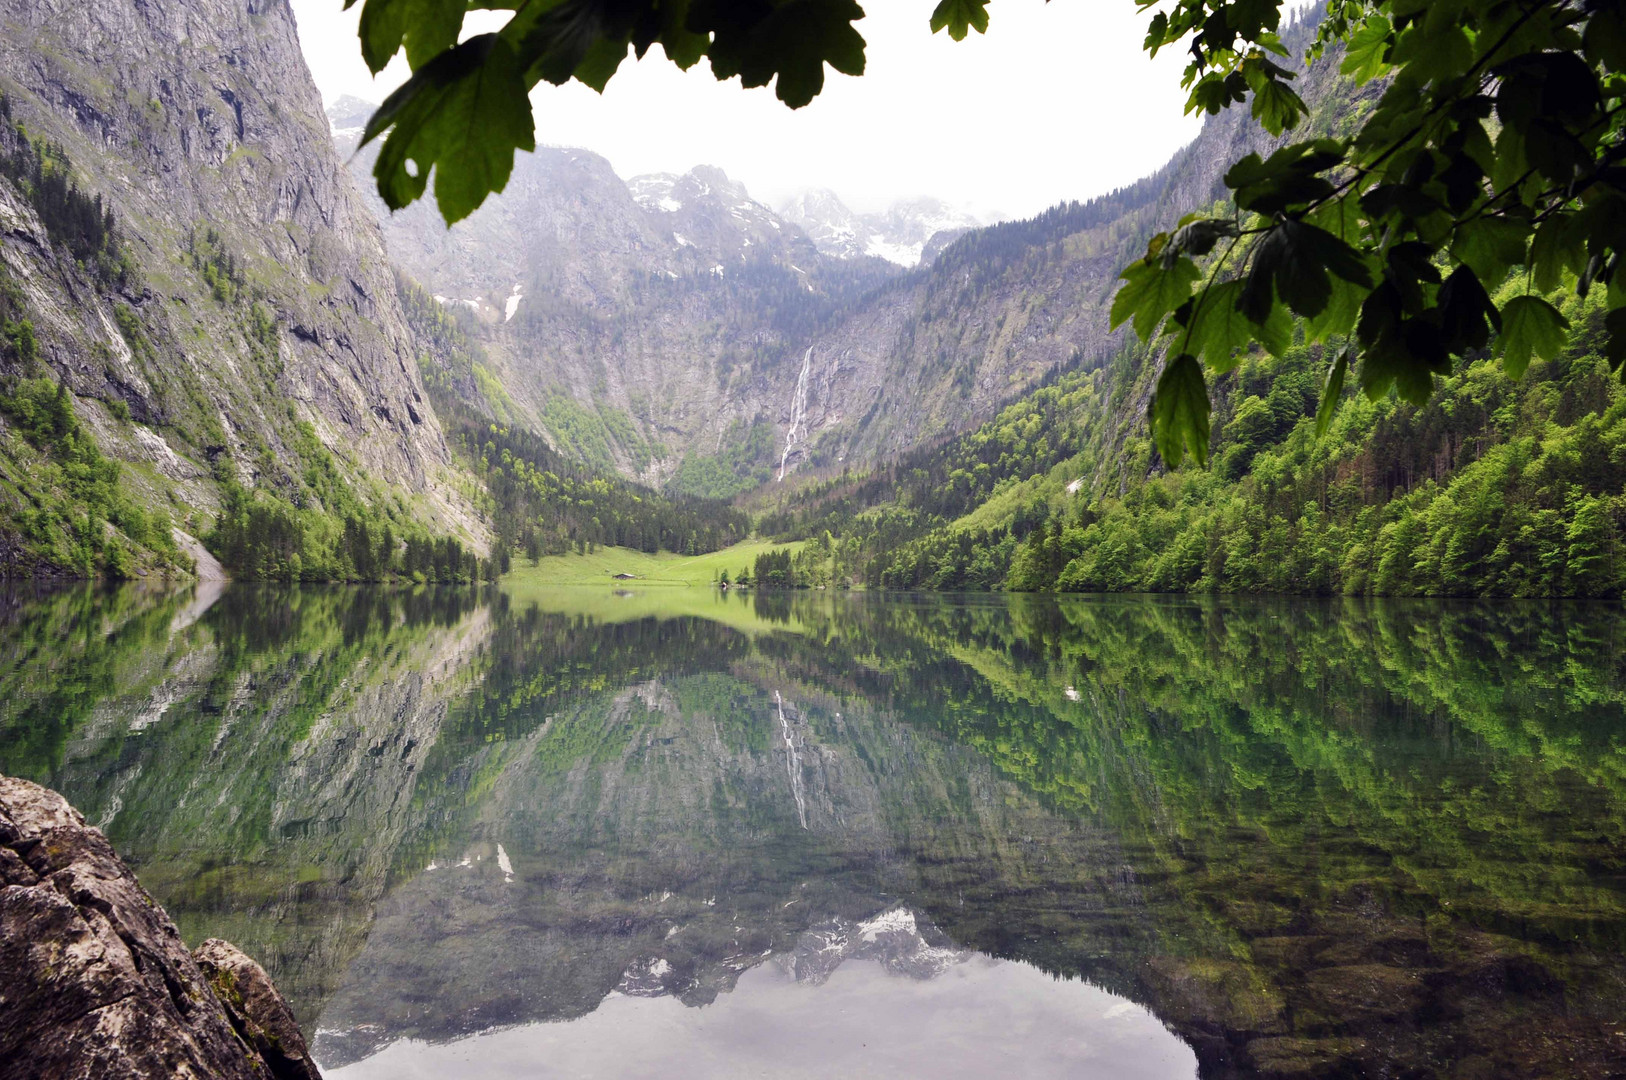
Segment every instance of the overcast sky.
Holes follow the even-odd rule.
[[[928,29],[935,0],[871,0],[858,27],[868,41],[868,71],[859,79],[828,72],[825,91],[803,110],[787,110],[767,88],[748,91],[713,79],[705,62],[685,74],[660,57],[658,45],[643,63],[625,62],[602,96],[576,83],[557,89],[544,84],[533,96],[539,143],[587,147],[607,157],[622,177],[657,171],[681,172],[697,164],[715,164],[746,185],[756,199],[775,205],[804,188],[828,187],[857,210],[879,209],[896,198],[931,194],[985,217],[1031,215],[1061,200],[1098,195],[1153,171],[1195,135],[1200,121],[1183,116],[1182,54],[1170,52],[1150,61],[1140,49],[1147,19],[1127,0],[994,0],[988,34],[957,43]],[[401,59],[374,81],[361,60],[354,30],[360,5],[345,13],[342,0],[292,0],[306,57],[327,102],[347,93],[378,102],[407,76]]]

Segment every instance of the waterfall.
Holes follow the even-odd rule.
[[[797,806],[800,823],[804,830],[808,828],[800,755],[795,745],[793,735],[784,713],[782,696],[775,690],[775,695],[778,718],[781,724],[782,736],[787,752],[787,766],[793,796]]]
[[[805,415],[808,382],[813,349],[811,345],[806,351],[792,401],[791,421],[781,459],[778,481],[783,482],[788,456],[797,440],[799,430]]]

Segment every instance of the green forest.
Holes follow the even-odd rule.
[[[1346,392],[1326,434],[1315,433],[1326,349],[1300,342],[1278,358],[1256,350],[1217,383],[1210,466],[1164,467],[1142,424],[1114,430],[1107,419],[1143,388],[1148,350],[1133,344],[1105,367],[1067,372],[974,431],[874,473],[812,483],[761,522],[764,530],[786,540],[829,532],[860,545],[856,581],[883,588],[1165,592],[1202,591],[1521,597],[1611,597],[1621,594],[1626,516],[1626,395],[1601,351],[1602,311],[1574,300],[1570,312],[1580,330],[1559,358],[1534,362],[1519,380],[1508,379],[1499,361],[1486,356],[1446,379],[1424,407]]]

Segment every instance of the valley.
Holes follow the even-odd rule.
[[[1626,665],[1626,167],[1626,13],[1605,2],[1268,4],[1199,0],[1127,10],[942,0],[901,21],[847,0],[588,0],[535,4],[498,0],[0,0],[0,1075],[9,1080],[352,1080],[603,1076],[1284,1080],[1626,1077]]]
[[[589,552],[545,556],[534,563],[522,559],[504,579],[504,584],[522,588],[528,586],[622,585],[614,575],[627,574],[632,578],[625,582],[627,588],[697,587],[714,588],[725,571],[736,581],[742,570],[751,570],[760,554],[784,549],[796,554],[805,546],[805,541],[779,545],[769,541],[747,541],[701,555],[686,556],[663,552],[651,554],[633,549],[608,547]]]
[[[602,545],[694,556],[740,544],[794,544],[829,534],[847,587],[1615,595],[1623,579],[1619,476],[1551,474],[1542,444],[1555,429],[1576,446],[1619,441],[1620,394],[1585,345],[1509,384],[1470,366],[1427,408],[1346,398],[1327,437],[1313,433],[1325,354],[1313,345],[1255,354],[1221,380],[1211,473],[1164,469],[1143,416],[1163,354],[1108,327],[1117,271],[1153,231],[1223,198],[1219,166],[1270,141],[1241,117],[1222,112],[1160,172],[1118,192],[993,226],[927,198],[860,215],[824,190],[769,208],[717,167],[623,178],[588,150],[543,147],[521,158],[508,188],[449,231],[427,203],[390,214],[370,187],[375,148],[358,146],[371,104],[349,97],[320,112],[308,80],[234,128],[209,127],[212,151],[179,130],[183,178],[151,139],[161,116],[106,102],[101,145],[47,104],[85,71],[65,62],[32,82],[3,81],[12,159],[5,358],[9,574],[126,575],[185,573],[200,539],[234,576],[279,579],[478,580],[542,558],[564,582],[591,576],[564,556]],[[56,177],[108,221],[100,271],[50,237],[29,170]],[[1304,87],[1318,128],[1334,133],[1369,100],[1325,62],[1309,66]],[[183,182],[190,202],[136,195],[129,168]],[[294,47],[288,17],[267,12],[235,30]],[[173,30],[153,23],[134,39],[156,50]],[[196,213],[204,201],[240,207],[236,220]],[[72,415],[35,420],[58,393]],[[306,183],[317,201],[270,194]],[[1301,22],[1286,37],[1302,48],[1312,24]],[[160,258],[179,235],[186,251]]]

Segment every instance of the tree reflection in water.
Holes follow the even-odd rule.
[[[712,1003],[765,964],[800,980],[826,963],[889,962],[906,978],[932,975],[930,958],[981,953],[1089,982],[1147,1007],[1195,1051],[1201,1075],[1620,1076],[1626,996],[1626,709],[1615,606],[1117,598],[927,598],[756,593],[708,598],[233,587],[205,610],[185,596],[77,591],[5,597],[0,654],[0,769],[55,785],[105,828],[192,940],[219,933],[259,955],[313,1024],[324,1061],[339,1065],[398,1039],[443,1040],[501,1025],[589,1016],[610,993]],[[876,957],[850,951],[866,925],[892,911],[909,920]]]

